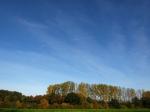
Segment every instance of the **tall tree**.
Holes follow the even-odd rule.
[[[87,87],[89,87],[87,83],[82,83],[84,82],[80,83],[78,87],[79,93],[86,97],[90,96],[89,95],[88,90],[89,92],[89,88]]]

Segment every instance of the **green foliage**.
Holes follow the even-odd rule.
[[[53,93],[47,96],[49,103],[50,104],[58,103],[59,104],[63,103],[64,99],[64,97],[58,94]]]
[[[117,101],[119,100],[113,99],[109,102],[109,107],[114,108],[121,108],[121,106],[119,102]]]
[[[77,105],[81,104],[81,99],[78,94],[74,93],[69,93],[65,98],[64,102],[65,100],[65,102],[70,104]]]
[[[136,97],[132,99],[132,103],[133,103],[135,108],[141,108],[142,106],[142,101],[138,98]]]
[[[143,93],[142,102],[145,108],[150,108],[150,91],[147,91]]]
[[[89,103],[93,103],[93,99],[89,97],[87,97],[87,102]]]

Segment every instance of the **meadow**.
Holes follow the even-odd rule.
[[[150,109],[0,109],[0,112],[150,112]]]

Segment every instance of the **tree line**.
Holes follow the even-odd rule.
[[[23,94],[18,92],[5,90],[0,90],[0,108],[150,108],[150,91],[138,90],[136,90],[132,88],[124,88],[116,86],[109,85],[103,84],[95,84],[81,83],[77,84],[71,81],[68,81],[63,83],[50,85],[48,87],[45,95],[29,96],[21,95]]]

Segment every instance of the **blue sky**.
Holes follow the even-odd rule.
[[[81,82],[94,83],[102,83],[116,85],[124,87],[129,87],[137,89],[150,89],[149,80],[150,82],[150,11],[150,0],[0,0],[0,89],[16,90],[28,95],[44,94],[49,84],[57,83],[67,81]]]

